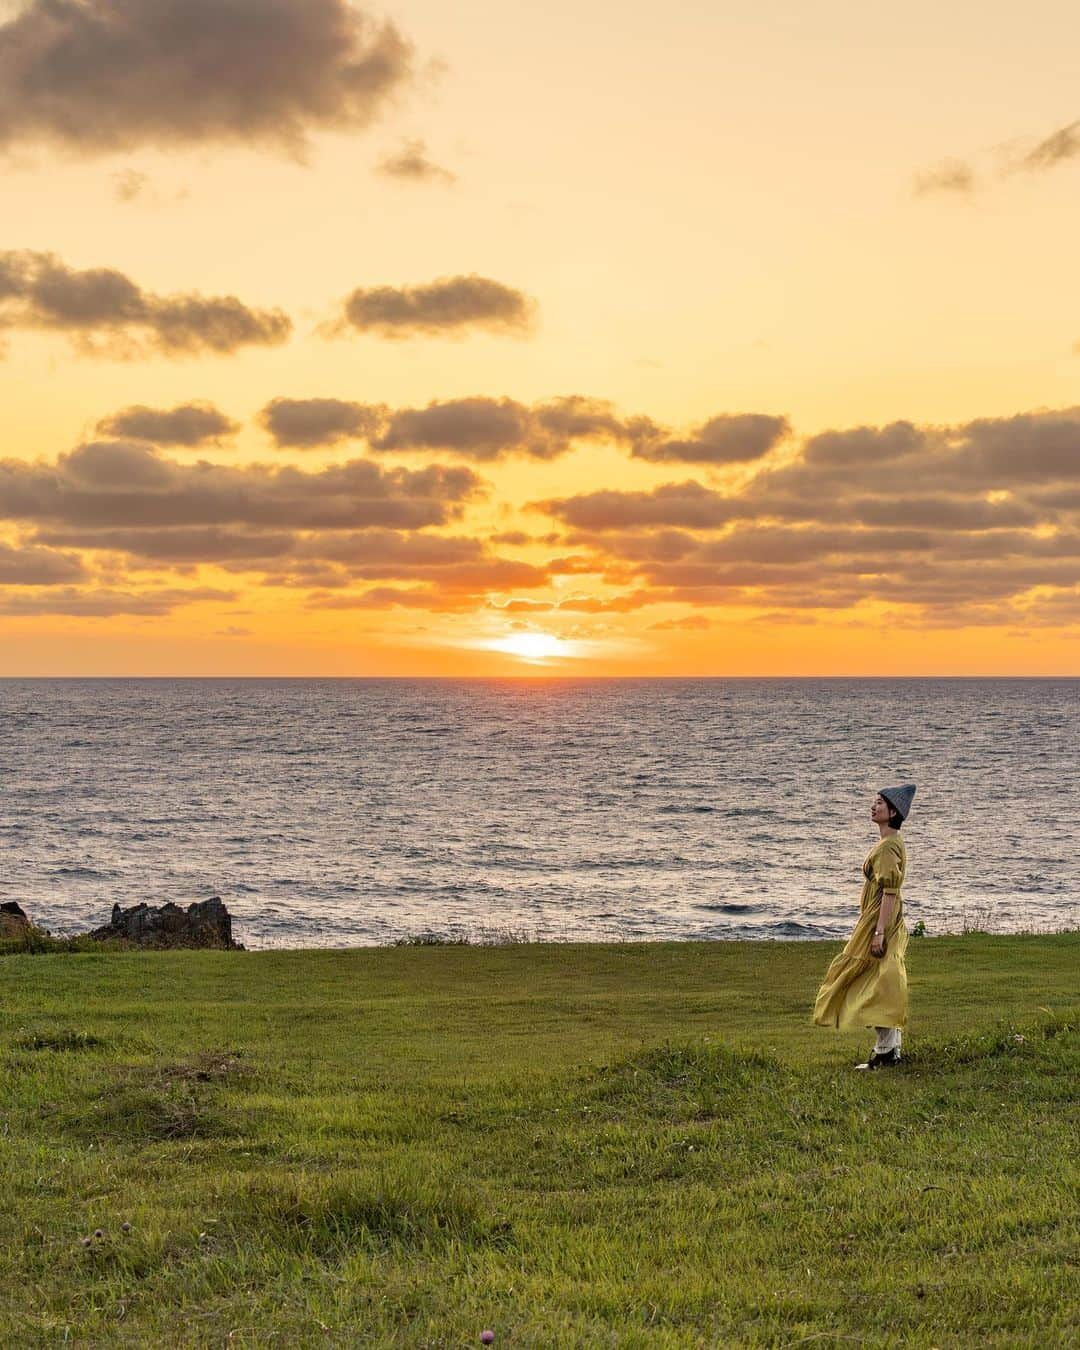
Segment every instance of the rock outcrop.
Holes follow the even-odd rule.
[[[6,902],[0,905],[0,939],[15,938],[20,938],[32,931],[32,924],[17,902]]]
[[[114,903],[110,923],[88,934],[91,938],[102,941],[119,939],[145,946],[159,948],[202,948],[243,950],[241,945],[233,940],[231,916],[219,896],[205,901],[193,903],[185,910],[171,902],[156,908],[143,903],[124,910]]]

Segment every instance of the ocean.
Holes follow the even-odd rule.
[[[848,934],[857,912],[863,858],[878,836],[868,814],[877,788],[910,781],[919,787],[904,834],[910,859],[904,912],[934,935],[976,924],[999,932],[1077,927],[1080,874],[1077,750],[1080,739],[1080,681],[1073,679],[538,679],[516,680],[120,679],[0,680],[0,901],[18,901],[36,923],[62,934],[106,923],[112,906],[222,898],[234,916],[234,935],[250,948],[373,945],[427,933],[456,937],[572,940],[838,938]]]

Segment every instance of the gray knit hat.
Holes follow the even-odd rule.
[[[879,793],[905,821],[909,814],[916,788],[912,783],[900,786],[879,789]]]

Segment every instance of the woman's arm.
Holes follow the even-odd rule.
[[[871,943],[870,951],[872,955],[881,958],[885,952],[885,935],[891,923],[897,900],[897,890],[884,890],[882,896],[876,928]]]

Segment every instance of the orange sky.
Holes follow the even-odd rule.
[[[913,3],[900,13],[845,2],[650,6],[623,1],[529,7],[413,0],[382,14],[335,0],[242,0],[227,9],[193,0],[86,0],[78,29],[40,0],[0,0],[0,150],[6,157],[0,257],[0,675],[1073,674],[1080,672],[1080,321],[1071,291],[1080,151],[1074,63],[1080,16],[1064,2],[988,14],[985,5]]]

